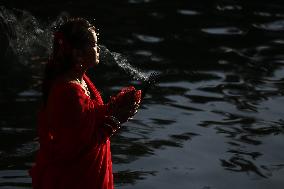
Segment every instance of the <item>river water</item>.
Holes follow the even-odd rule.
[[[42,3],[20,3],[16,4],[12,1],[3,2],[0,16],[7,24],[7,15],[13,23],[11,14],[19,19],[15,20],[19,27],[17,31],[21,33],[19,51],[14,51],[10,48],[1,54],[0,75],[1,80],[0,107],[0,188],[10,189],[31,188],[31,180],[27,173],[33,162],[38,145],[36,141],[36,113],[40,97],[39,85],[43,65],[48,56],[48,50],[50,25],[58,16],[67,14],[83,16],[95,22],[100,32],[99,42],[111,51],[123,55],[133,67],[146,74],[157,72],[161,74],[157,83],[147,94],[139,111],[112,140],[112,148],[115,185],[116,189],[159,189],[185,189],[265,189],[269,188],[280,189],[284,188],[284,89],[284,7],[280,1],[259,1],[249,0],[245,1],[223,0],[216,1],[156,0],[108,0],[99,2],[82,2],[69,1],[60,3],[53,1]],[[142,84],[115,65],[100,65],[89,73],[92,79],[101,91],[105,99],[114,94],[123,86],[132,85],[138,86]],[[30,25],[45,28],[37,31],[36,38],[31,38]],[[2,36],[1,48],[8,47],[10,43]],[[14,39],[13,44],[18,41]]]

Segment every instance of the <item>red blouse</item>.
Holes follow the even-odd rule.
[[[58,81],[54,83],[49,95],[47,106],[39,112],[38,129],[40,148],[37,154],[35,165],[29,171],[32,178],[33,189],[114,189],[109,134],[103,126],[104,118],[107,112],[102,99],[98,91],[85,74],[84,79],[91,93],[91,98],[85,94],[85,92],[81,86],[75,83],[63,81]]]

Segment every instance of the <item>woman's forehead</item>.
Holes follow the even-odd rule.
[[[96,31],[92,28],[89,29],[89,30],[91,34],[91,41],[97,42],[97,35]]]
[[[87,42],[86,40],[87,45],[89,45],[93,46],[97,44],[97,36],[96,32],[89,32]]]

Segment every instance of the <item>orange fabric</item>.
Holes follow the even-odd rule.
[[[38,130],[40,148],[37,154],[35,165],[31,168],[29,172],[32,178],[32,184],[34,189],[114,189],[113,180],[112,165],[109,136],[103,126],[104,118],[106,114],[106,107],[99,93],[87,76],[83,76],[91,93],[91,98],[86,95],[80,85],[71,82],[57,81],[53,85],[48,98],[47,106],[39,111]]]

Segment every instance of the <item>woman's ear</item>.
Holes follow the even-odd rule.
[[[72,52],[73,59],[77,62],[80,63],[83,61],[83,55],[82,51],[77,49],[73,49]]]

